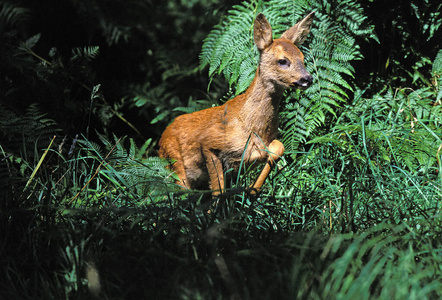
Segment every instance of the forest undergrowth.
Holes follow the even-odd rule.
[[[101,1],[68,1],[51,14],[69,12],[75,15],[64,20],[75,27],[68,42],[51,34],[53,27],[34,19],[44,13],[29,1],[0,1],[0,266],[0,299],[397,299],[437,299],[442,297],[442,152],[442,23],[440,3],[410,1],[391,6],[387,16],[373,1],[351,0],[243,1],[206,0],[183,2],[116,1],[107,10]],[[155,151],[161,130],[178,115],[220,103],[244,91],[253,79],[259,54],[253,46],[252,22],[259,11],[264,13],[274,29],[275,38],[313,9],[316,13],[311,35],[301,48],[307,69],[314,77],[314,85],[304,92],[290,91],[285,94],[281,110],[280,138],[287,151],[257,196],[247,189],[260,171],[243,169],[224,192],[213,199],[210,191],[185,191],[175,184],[176,175],[167,169],[168,161],[158,158]],[[185,47],[177,42],[186,35]],[[151,14],[153,19],[145,20],[144,14]],[[157,15],[165,11],[164,21]],[[211,25],[205,32],[201,24]]]

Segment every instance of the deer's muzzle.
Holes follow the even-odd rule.
[[[298,80],[292,83],[293,87],[305,90],[306,89],[312,85],[313,81],[313,77],[309,74],[308,73],[302,77]]]

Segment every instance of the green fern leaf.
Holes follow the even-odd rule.
[[[287,146],[292,149],[301,141],[305,141],[308,136],[325,121],[327,114],[336,115],[336,109],[347,100],[349,92],[353,91],[352,83],[348,78],[354,78],[355,71],[350,62],[363,58],[356,43],[356,37],[370,38],[374,37],[372,26],[368,24],[362,8],[355,0],[339,1],[335,0],[312,3],[308,1],[274,1],[256,1],[244,2],[240,5],[234,6],[225,17],[211,32],[205,40],[200,57],[200,69],[209,66],[209,76],[223,74],[231,86],[235,87],[235,94],[243,92],[250,84],[254,76],[258,59],[258,52],[254,50],[253,39],[253,20],[257,12],[263,12],[271,24],[275,37],[278,36],[308,13],[314,9],[317,20],[314,24],[309,37],[306,42],[301,48],[305,56],[305,63],[309,72],[314,76],[315,84],[302,95],[296,91],[289,93],[290,97],[285,100],[288,112],[282,114],[283,137],[284,145],[288,140],[294,144]],[[300,102],[298,106],[288,105],[293,98]]]

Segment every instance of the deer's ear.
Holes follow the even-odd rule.
[[[261,51],[268,47],[272,44],[273,40],[272,33],[272,29],[269,23],[264,15],[260,13],[256,18],[254,24],[254,41],[259,51]]]
[[[310,32],[310,29],[312,25],[314,16],[314,12],[312,12],[309,14],[296,24],[283,33],[281,37],[290,41],[297,46],[301,45],[303,43]]]

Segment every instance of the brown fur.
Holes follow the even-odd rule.
[[[283,145],[275,139],[277,134],[279,106],[283,93],[286,89],[295,87],[306,89],[311,83],[311,77],[305,69],[303,62],[304,56],[296,46],[303,42],[309,32],[313,17],[313,12],[284,33],[280,39],[273,40],[271,27],[264,15],[260,14],[256,18],[254,28],[254,39],[261,56],[254,80],[244,94],[238,96],[228,101],[223,105],[179,116],[166,128],[159,142],[159,156],[175,160],[171,167],[180,178],[179,184],[190,189],[200,189],[209,188],[220,191],[224,188],[224,172],[231,168],[238,170],[244,152],[244,161],[247,165],[254,164],[267,163],[256,183],[252,187],[256,189],[260,188],[274,163],[283,153],[284,149]],[[285,65],[280,65],[280,59],[290,62]]]

